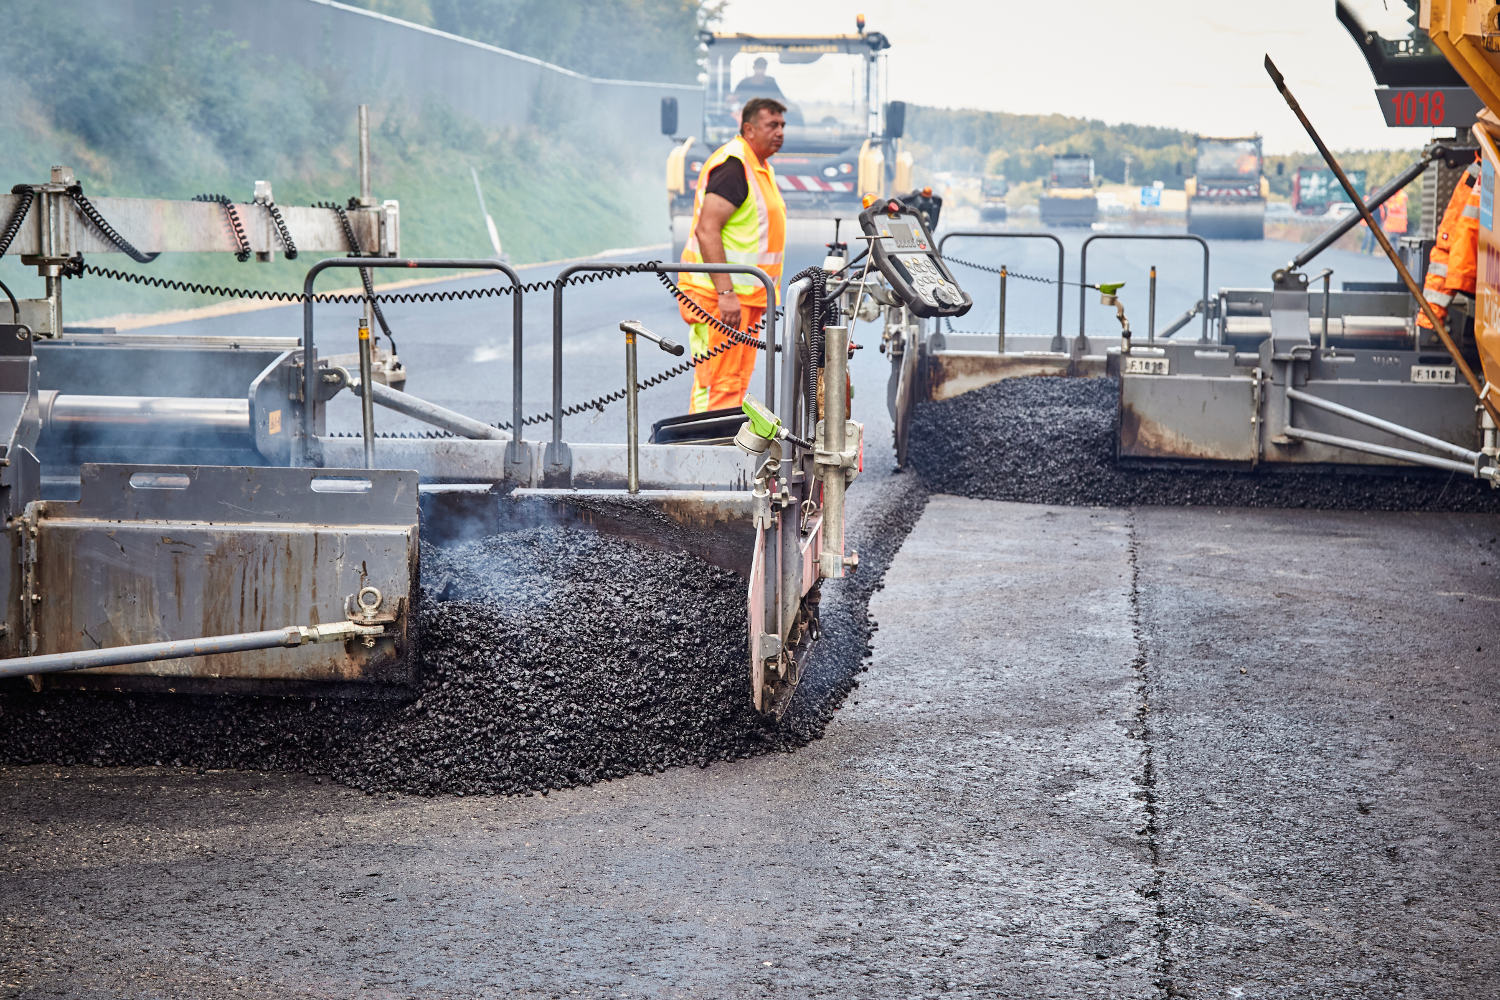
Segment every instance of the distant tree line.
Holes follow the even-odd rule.
[[[1194,173],[1196,133],[1177,129],[1126,124],[1108,124],[1102,121],[1061,115],[1030,115],[987,111],[939,109],[915,105],[908,110],[907,139],[919,148],[921,164],[928,169],[1001,174],[1016,184],[1041,179],[1048,175],[1053,154],[1082,153],[1094,157],[1096,174],[1107,182],[1123,183],[1128,178],[1132,184],[1160,181],[1168,188],[1182,188],[1184,179]],[[1353,151],[1338,154],[1346,169],[1365,169],[1371,188],[1384,184],[1417,158],[1416,150],[1404,151]],[[1312,153],[1267,156],[1265,170],[1273,195],[1288,196],[1297,166],[1323,166],[1321,159]]]
[[[1059,115],[1031,115],[989,111],[941,109],[919,106],[909,109],[907,135],[927,151],[930,168],[1002,174],[1015,183],[1046,177],[1053,154],[1082,153],[1094,156],[1096,174],[1108,181],[1124,182],[1128,166],[1131,183],[1160,180],[1170,187],[1181,187],[1183,175],[1191,173],[1194,150],[1194,134],[1182,130],[1129,124],[1110,125],[1098,120]]]
[[[699,69],[695,33],[720,15],[723,0],[590,0],[586,2],[560,2],[556,0],[347,0],[354,5],[531,56],[595,77],[676,82],[696,82]]]

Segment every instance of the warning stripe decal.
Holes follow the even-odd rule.
[[[815,175],[802,175],[780,174],[777,177],[778,187],[784,191],[853,192],[853,181],[829,181]]]

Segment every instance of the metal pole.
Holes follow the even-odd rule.
[[[361,205],[368,206],[372,204],[370,172],[368,105],[360,104],[358,108],[359,179]]]
[[[370,179],[368,105],[362,104],[358,106],[358,141],[360,206],[368,207],[373,204]],[[372,326],[374,317],[374,303],[367,298],[362,305],[364,326]],[[366,443],[367,456],[373,454],[370,444]],[[367,467],[373,467],[368,460]]]
[[[37,392],[37,409],[43,430],[63,434],[88,434],[133,429],[147,435],[209,434],[245,436],[251,433],[250,406],[248,398],[165,397],[61,394],[51,389]]]
[[[999,277],[998,333],[998,353],[1005,353],[1006,326],[1007,292],[1008,267],[1002,264]]]
[[[1439,153],[1439,147],[1433,146],[1425,150],[1421,159],[1409,167],[1387,184],[1371,194],[1366,204],[1373,212],[1422,173]],[[1362,219],[1356,214],[1351,214],[1338,222],[1297,255],[1288,266],[1288,270],[1300,269],[1359,223]]]
[[[372,470],[375,466],[373,402],[373,393],[365,390],[361,395],[361,407],[365,468]],[[373,383],[373,368],[372,349],[369,323],[361,317],[358,330],[359,367],[361,386],[368,387]]]
[[[1155,326],[1157,291],[1157,269],[1155,265],[1151,265],[1149,273],[1148,335],[1148,345],[1154,345],[1155,339]]]
[[[365,636],[379,636],[384,630],[379,626],[366,626],[350,622],[339,622],[307,627],[295,626],[263,631],[97,649],[13,658],[0,660],[0,679],[38,674],[114,666],[188,657],[196,657],[283,647],[295,647],[310,642],[332,641]]]
[[[1204,305],[1200,302],[1191,307],[1165,327],[1161,334],[1161,339],[1169,339],[1188,324]]]
[[[811,279],[803,277],[789,285],[784,296],[785,315],[788,326],[788,342],[794,349],[783,352],[781,380],[781,397],[789,401],[798,399],[798,380],[797,364],[800,352],[795,348],[807,336],[806,321],[801,308],[802,300],[811,288]],[[790,413],[786,425],[792,428],[799,437],[807,438],[811,436],[811,429],[804,426],[805,416],[803,407],[794,407]]]
[[[660,337],[646,329],[639,321],[628,320],[620,323],[620,329],[626,336],[626,368],[627,378],[626,395],[628,492],[633,495],[639,492],[639,435],[637,341],[638,336],[657,344],[663,352],[681,357],[685,352],[685,347],[668,338]]]
[[[1364,424],[1395,436],[1404,438],[1472,463],[1482,458],[1482,453],[1470,450],[1443,440],[1303,391],[1289,386],[1285,390],[1287,399],[1330,412],[1355,422]]]
[[[1478,478],[1495,479],[1495,470],[1490,467],[1481,468],[1475,465],[1343,437],[1294,427],[1286,427],[1283,432],[1290,437],[1409,462],[1454,472],[1464,473]]]
[[[47,322],[51,337],[62,337],[62,293],[63,279],[58,275],[48,274],[45,278],[45,295],[47,306]]]
[[[822,440],[820,444],[821,458],[833,459],[831,463],[821,465],[823,482],[823,520],[819,560],[820,576],[824,578],[838,578],[844,575],[845,494],[847,485],[847,472],[837,461],[846,446],[846,423],[848,411],[847,365],[848,361],[848,329],[842,326],[829,326],[825,328],[824,409]]]
[[[1207,242],[1198,237],[1199,243],[1203,251],[1203,262],[1201,290],[1203,307],[1201,320],[1200,343],[1205,344],[1209,343],[1208,330],[1209,276],[1209,254]]]
[[[1492,418],[1500,422],[1500,412],[1486,394],[1483,386],[1455,343],[1443,318],[1437,316],[1418,284],[1407,269],[1367,205],[1355,189],[1335,157],[1327,147],[1288,88],[1282,75],[1267,54],[1264,64],[1268,74],[1334,174],[1396,270],[1403,283],[1438,334],[1446,350],[1482,405]]]
[[[1330,295],[1332,270],[1325,268],[1320,276],[1323,281],[1323,292],[1321,314],[1320,353],[1326,353],[1328,349],[1328,337],[1330,313]]]
[[[368,383],[361,382],[350,389],[358,394],[363,394],[367,385],[374,402],[395,411],[469,439],[480,440],[508,440],[512,437],[503,430],[377,382],[373,381]]]
[[[622,329],[625,333],[626,355],[626,391],[627,443],[628,493],[635,494],[639,492],[639,462],[637,372],[637,349],[635,331],[622,323]]]

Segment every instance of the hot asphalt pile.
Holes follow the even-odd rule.
[[[862,669],[871,627],[865,609],[879,576],[920,511],[920,487],[912,477],[898,477],[902,499],[880,504],[854,540],[869,539],[864,573],[826,588],[821,610],[825,634],[791,709],[778,725],[754,713],[749,696],[743,578],[693,557],[589,532],[550,527],[507,533],[440,549],[428,546],[423,555],[424,596],[417,614],[424,663],[420,697],[404,703],[328,699],[212,698],[54,692],[0,694],[0,762],[302,770],[370,791],[433,794],[515,793],[568,787],[621,776],[797,748],[820,736]]]
[[[919,404],[909,438],[911,462],[931,491],[985,499],[1064,505],[1109,505],[1230,506],[1381,510],[1500,511],[1500,492],[1471,478],[1428,470],[1326,472],[1263,468],[1259,471],[1122,467],[1114,461],[1118,386],[1112,378],[1082,379],[1033,377],[1011,379],[941,402]]]

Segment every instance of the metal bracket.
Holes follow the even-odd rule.
[[[566,488],[572,486],[572,454],[566,442],[550,442],[545,446],[542,479],[545,488]]]

